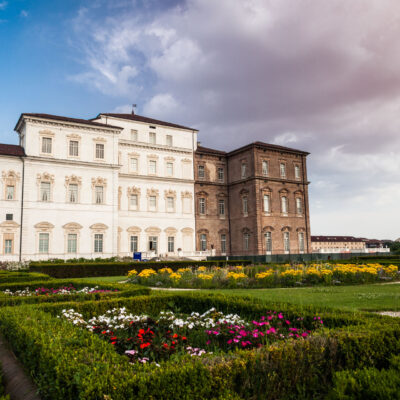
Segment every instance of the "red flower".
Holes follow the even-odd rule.
[[[139,331],[139,335],[143,335],[145,333],[144,329],[140,329]]]
[[[186,341],[188,339],[185,337],[183,335],[181,339],[184,341]]]
[[[179,335],[175,333],[172,337],[175,338],[179,337],[177,336]]]
[[[113,345],[117,344],[116,343],[115,341],[110,343]]]
[[[166,348],[168,348],[168,344],[167,343],[163,343],[163,347]]]
[[[149,344],[151,343],[142,343],[140,346],[141,349],[145,348],[151,345]]]

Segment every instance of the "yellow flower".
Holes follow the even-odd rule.
[[[173,272],[174,271],[170,268],[166,267],[161,269],[160,268],[159,273],[163,274],[165,273],[172,274]]]
[[[130,277],[135,276],[133,275],[137,275],[137,271],[134,269],[133,269],[129,271],[127,276]]]
[[[191,272],[190,271],[192,270],[188,267],[186,268],[180,268],[176,271],[179,273]]]
[[[241,272],[238,273],[234,272],[228,272],[227,277],[228,279],[233,278],[235,280],[240,279],[247,278],[247,275]]]
[[[240,270],[244,269],[243,268],[243,266],[242,265],[238,265],[234,267],[237,269]]]
[[[169,277],[174,280],[175,278],[175,280],[179,280],[181,277],[181,275],[177,273],[171,273]]]
[[[208,269],[204,266],[200,266],[198,269],[199,272],[202,272],[207,270]]]
[[[141,271],[138,276],[143,278],[147,278],[151,276],[151,275],[155,275],[156,273],[156,271],[152,269],[145,269]]]
[[[202,273],[198,275],[198,278],[205,280],[212,280],[213,278],[213,274],[204,274]]]
[[[274,271],[272,270],[266,270],[268,271],[257,273],[255,274],[255,278],[258,279],[262,279],[267,278],[273,275],[274,273]]]

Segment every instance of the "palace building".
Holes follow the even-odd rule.
[[[19,145],[0,144],[0,168],[2,176],[0,198],[0,260],[33,260],[60,258],[131,256],[133,252],[142,252],[145,258],[158,256],[181,257],[204,257],[210,255],[238,255],[304,253],[311,253],[306,162],[308,153],[284,147],[257,142],[228,153],[199,146],[197,140],[198,130],[133,114],[100,113],[96,118],[87,120],[44,114],[24,113],[19,118],[15,130],[19,136]]]

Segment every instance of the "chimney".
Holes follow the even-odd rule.
[[[138,106],[136,104],[132,104],[132,109],[131,114],[134,115],[135,115],[134,109],[136,109],[134,108]]]

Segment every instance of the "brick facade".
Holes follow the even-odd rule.
[[[308,194],[308,187],[306,163],[308,152],[257,142],[227,153],[199,146],[195,154],[196,246],[198,250],[215,250],[215,254],[240,255],[277,254],[311,252]],[[221,216],[219,203],[224,200],[225,213]],[[223,253],[221,235],[225,235],[226,249]],[[218,169],[223,169],[223,180],[221,176]]]

